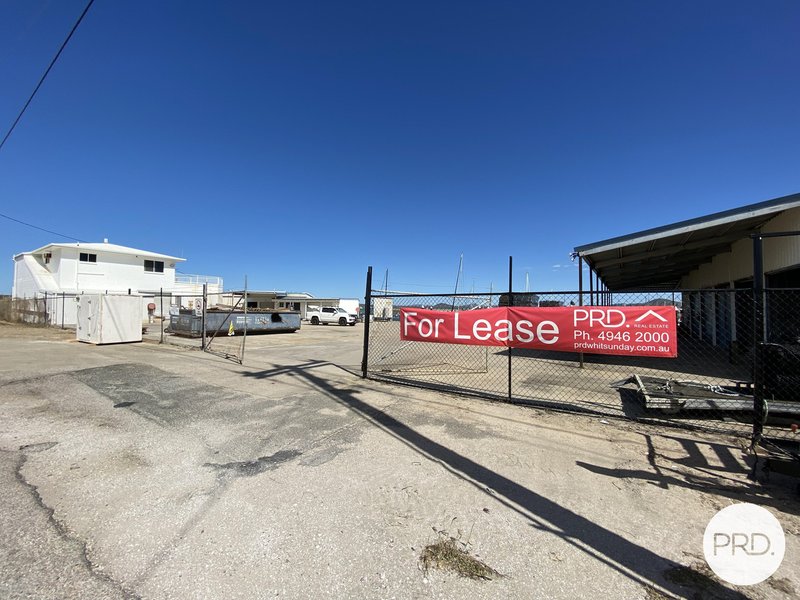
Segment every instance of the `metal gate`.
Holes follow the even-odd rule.
[[[566,411],[722,432],[743,437],[800,441],[800,324],[800,289],[767,289],[760,292],[750,289],[602,292],[587,293],[582,291],[435,295],[388,293],[367,289],[363,375],[373,379]],[[561,307],[585,305],[620,306],[675,306],[678,317],[678,358],[655,358],[405,341],[400,339],[400,309],[405,308],[462,311],[501,306],[510,303],[517,306]]]

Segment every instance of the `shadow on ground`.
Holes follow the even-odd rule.
[[[736,456],[742,452],[742,448],[729,444],[695,440],[677,435],[660,435],[660,439],[667,443],[674,442],[676,451],[657,451],[651,435],[643,434],[648,450],[647,458],[652,470],[608,468],[576,460],[577,465],[591,472],[616,479],[637,479],[664,489],[677,488],[689,489],[697,492],[710,493],[740,502],[748,502],[773,508],[800,516],[800,506],[791,500],[789,490],[777,485],[768,487],[757,484],[746,484],[742,482],[752,470],[752,466],[741,462]],[[748,457],[753,462],[755,457]],[[709,457],[717,459],[712,461]]]
[[[560,537],[566,542],[587,553],[607,566],[650,590],[657,588],[678,596],[697,595],[707,598],[747,598],[741,594],[725,587],[705,573],[695,570],[689,579],[670,577],[669,573],[682,572],[687,568],[623,537],[476,462],[425,436],[383,411],[359,399],[357,391],[337,388],[314,370],[326,364],[318,361],[310,361],[300,365],[243,373],[247,378],[264,379],[287,373],[303,379],[312,386],[427,458],[437,462],[453,474],[526,518],[532,527]]]

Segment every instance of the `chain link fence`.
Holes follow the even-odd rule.
[[[372,312],[373,316],[370,329],[369,360],[369,372],[380,378],[412,383],[424,384],[428,387],[437,387],[485,396],[499,396],[504,394],[505,372],[496,364],[500,357],[492,348],[475,346],[455,346],[451,344],[410,342],[400,340],[400,327],[399,312],[401,308],[422,308],[434,310],[460,311],[497,306],[498,295],[425,296],[373,296]]]
[[[132,295],[141,298],[141,317],[143,338],[187,348],[207,351],[239,362],[243,360],[247,328],[261,329],[288,328],[292,323],[286,324],[281,314],[276,321],[273,312],[266,313],[252,308],[249,316],[243,292],[226,292],[216,289],[210,294],[202,283],[193,290],[176,292],[160,289],[139,291]],[[78,298],[85,294],[40,292],[29,297],[15,298],[8,296],[0,297],[0,321],[38,326],[55,326],[65,329],[76,329],[78,318]],[[110,295],[125,295],[120,291]],[[299,314],[296,325],[299,329]],[[92,296],[99,292],[88,292]],[[103,296],[109,292],[100,292]]]
[[[75,329],[78,315],[77,299],[85,294],[68,293],[40,292],[28,297],[15,298],[8,296],[0,298],[0,320],[12,323],[19,323],[29,325],[58,327],[62,329]],[[142,321],[143,333],[158,337],[163,343],[166,334],[172,333],[171,324],[172,320],[178,319],[180,314],[192,313],[192,307],[195,297],[161,290],[137,292],[134,294],[142,300]],[[111,292],[111,295],[125,294],[123,292]],[[105,291],[99,295],[105,295],[110,293]],[[98,292],[88,292],[92,295]]]
[[[417,295],[372,293],[370,330],[365,355],[365,374],[370,378],[568,411],[710,430],[750,438],[756,426],[763,427],[764,437],[800,440],[796,425],[800,422],[800,314],[797,310],[800,290],[765,290],[762,306],[752,288],[664,292],[545,292],[512,294],[512,305],[543,308],[578,306],[675,306],[678,323],[678,357],[660,358],[404,341],[400,337],[400,312],[401,308],[464,311],[508,305],[508,294]],[[766,408],[760,412],[755,399],[756,384],[761,377]],[[644,348],[652,339],[632,340]],[[756,323],[764,327],[763,339]]]
[[[74,304],[76,295],[68,293],[53,293],[43,292],[35,294],[30,297],[15,298],[8,296],[0,298],[0,320],[7,322],[41,326],[55,326],[63,328],[74,327]]]
[[[755,293],[755,323],[753,337],[756,341],[754,348],[753,393],[756,398],[754,417],[756,424],[754,435],[756,439],[795,441],[800,446],[800,343],[800,313],[798,309],[800,298],[800,289],[765,289],[763,295]],[[799,457],[800,448],[794,447]]]

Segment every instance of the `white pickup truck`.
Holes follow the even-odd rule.
[[[335,323],[343,326],[346,325],[355,326],[358,317],[353,313],[349,313],[344,309],[340,307],[309,307],[306,314],[306,317],[312,325],[327,324]]]

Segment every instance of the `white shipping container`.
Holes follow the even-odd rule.
[[[373,298],[373,319],[377,321],[391,321],[393,317],[393,303],[391,298]]]
[[[76,297],[77,309],[77,325],[76,330],[77,340],[97,344],[105,344],[142,341],[142,297],[135,295],[112,295],[86,294]]]
[[[339,307],[345,309],[349,313],[354,314],[358,316],[359,314],[360,303],[358,299],[347,298],[339,299]]]

